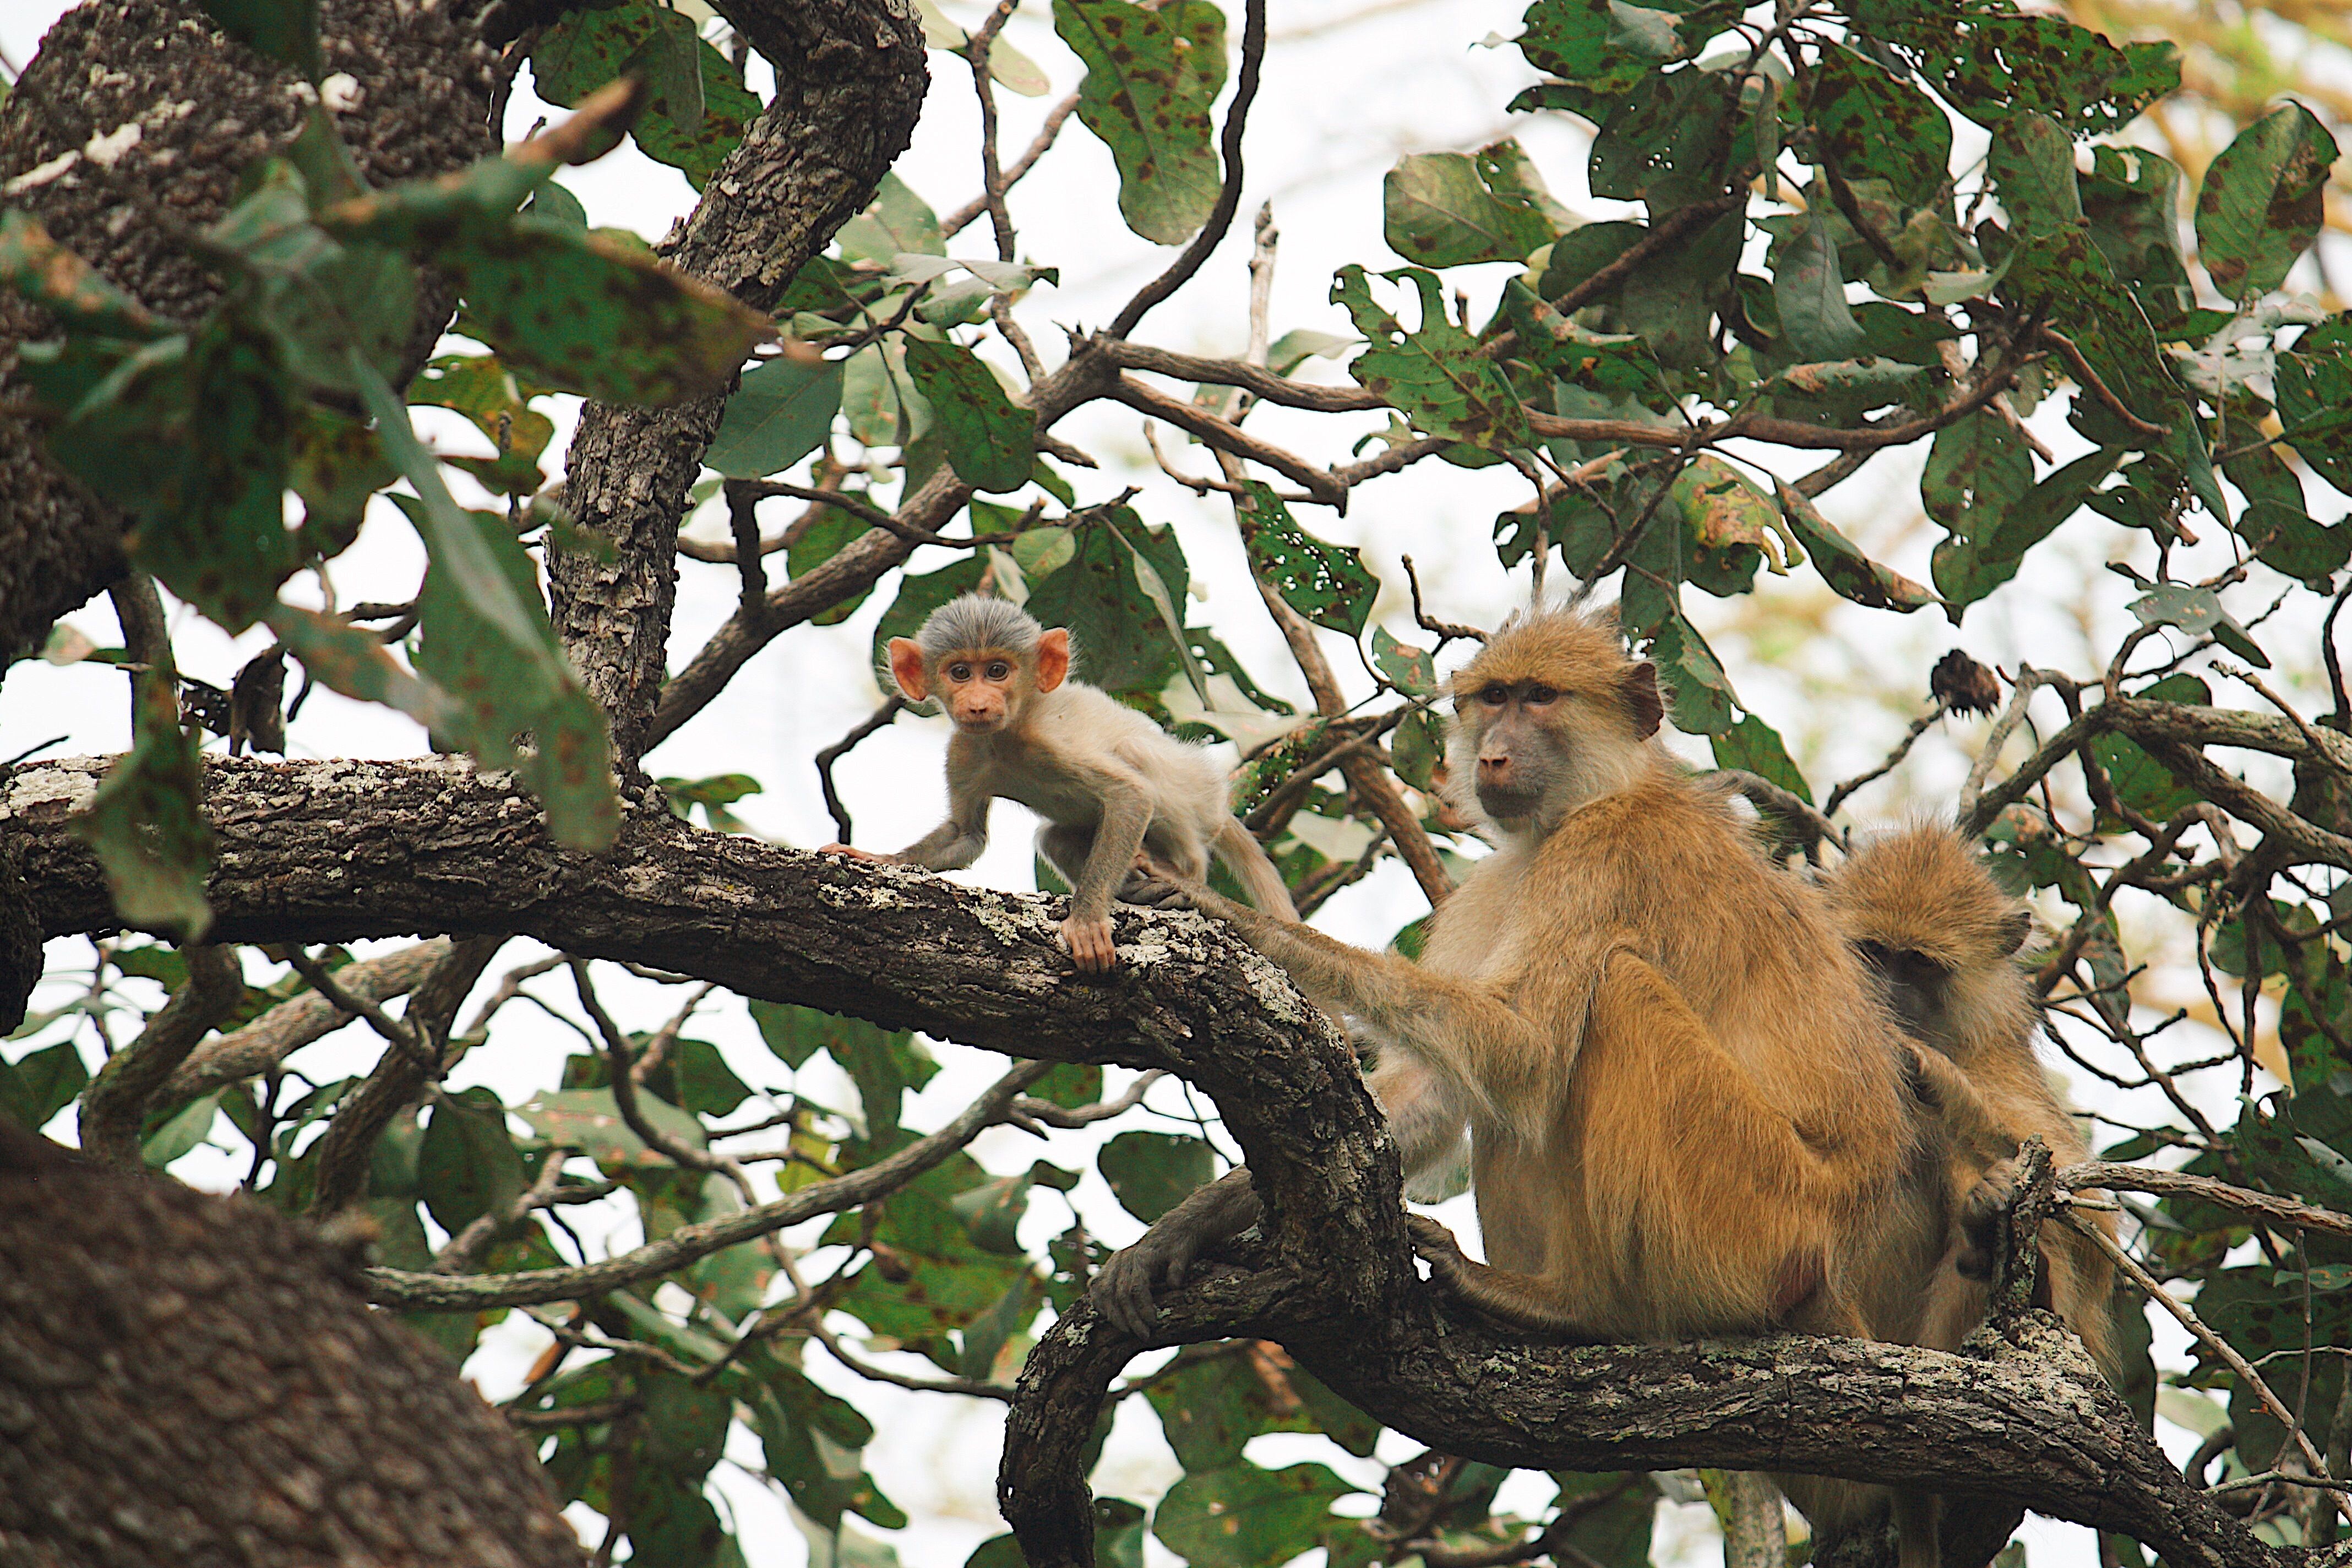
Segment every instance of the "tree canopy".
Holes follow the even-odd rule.
[[[921,0],[633,0],[394,6],[383,0],[94,0],[59,23],[0,107],[0,634],[12,658],[121,666],[136,715],[127,753],[65,759],[19,746],[0,777],[0,1113],[132,1170],[234,1150],[252,1201],[370,1239],[361,1289],[457,1364],[515,1314],[546,1348],[501,1410],[614,1563],[761,1561],[710,1484],[722,1463],[785,1495],[814,1563],[884,1563],[908,1515],[868,1464],[874,1386],[1008,1406],[998,1535],[971,1564],[1141,1563],[1145,1539],[1202,1566],[1648,1563],[1660,1496],[1713,1500],[1746,1566],[1801,1560],[1725,1476],[1767,1467],[1924,1484],[2099,1528],[2103,1562],[2264,1567],[2339,1542],[2352,1468],[2352,710],[2334,637],[2352,581],[2352,324],[2326,269],[2341,107],[2325,69],[2197,15],[2175,27],[2122,5],[2032,14],[2002,0],[1533,0],[1514,48],[1537,78],[1507,105],[1520,137],[1402,157],[1381,182],[1386,247],[1336,268],[1320,326],[1274,319],[1275,215],[1244,210],[1251,112],[1272,93],[1266,0],[1035,0],[1074,64],[1066,77],[1013,47],[1012,0],[961,21]],[[753,775],[666,776],[654,754],[769,647],[853,642],[860,663],[965,591],[1000,593],[1077,636],[1085,678],[1190,739],[1233,746],[1232,798],[1308,917],[1385,879],[1403,952],[1478,844],[1440,805],[1444,668],[1528,595],[1594,595],[1658,670],[1685,754],[1728,777],[1791,872],[1836,860],[1937,744],[1966,776],[1904,786],[1972,837],[2041,920],[2025,957],[2067,1068],[2099,1095],[2095,1162],[2026,1184],[2029,1213],[2121,1203],[2131,1377],[2111,1390],[2058,1329],[2011,1302],[1962,1355],[1826,1340],[1571,1349],[1502,1331],[1422,1282],[1403,1235],[1396,1158],[1345,1045],[1272,968],[1199,916],[1121,910],[1119,972],[1081,981],[1054,942],[1054,900],[811,855],[747,830]],[[1171,1301],[1155,1364],[1084,1305],[1108,1200],[1147,1223],[1240,1153],[1266,1197],[1266,1223]],[[1441,469],[1507,502],[1412,529],[1423,562],[1490,552],[1514,597],[1465,608],[1344,535],[1350,500]],[[1024,249],[1012,196],[1035,177],[1157,251],[1098,324],[1056,310],[1057,258]],[[1871,666],[1901,739],[1842,779],[1775,663],[1832,641]],[[700,192],[667,239],[593,226],[563,179],[627,142]],[[1940,620],[1964,646],[2029,586],[2061,580],[2080,627],[2011,666],[1881,656]],[[893,172],[929,92],[977,95],[970,201],[943,213]],[[431,750],[406,759],[303,756],[301,709],[318,686],[413,719]],[[1112,1411],[1142,1399],[1182,1470],[1163,1498],[1089,1495]],[[579,1047],[526,1094],[450,1085],[499,1054],[524,1005],[562,1016]],[[1251,288],[1213,353],[1152,341],[1164,307],[1246,267]],[[1363,1460],[1389,1429],[1428,1449],[1370,1488],[1328,1462],[1265,1463],[1265,1434],[1311,1434]],[[935,1126],[908,1110],[940,1068],[930,1040],[1010,1058],[993,1085]],[[679,574],[731,583],[735,609],[699,646],[672,646]],[[889,697],[852,731],[800,746],[846,840],[835,767],[907,708]],[[182,671],[189,615],[256,649],[226,685]],[[1254,601],[1192,592],[1206,533],[1239,543]],[[518,80],[568,116],[499,152],[494,137]],[[413,540],[422,573],[345,570],[362,535]],[[106,591],[119,645],[50,622]],[[347,1028],[382,1051],[348,1076],[310,1049]],[[1097,187],[1046,161],[1084,136],[1109,153]],[[1024,1169],[971,1152],[1002,1127],[1043,1139]],[[420,438],[412,409],[463,418],[484,452]],[[1537,128],[1572,128],[1584,167],[1538,169]],[[2156,1416],[2199,1442],[2183,1468],[2154,1441]]]

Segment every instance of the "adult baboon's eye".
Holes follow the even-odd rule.
[[[1539,684],[1529,688],[1526,700],[1532,705],[1547,705],[1556,700],[1561,694],[1555,689]]]
[[[1508,688],[1500,684],[1492,684],[1482,689],[1479,694],[1480,700],[1489,707],[1501,707],[1507,702],[1509,695]]]

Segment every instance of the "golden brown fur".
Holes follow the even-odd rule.
[[[2085,1140],[2034,1053],[2042,1012],[2014,954],[2030,927],[2024,906],[2000,890],[1969,847],[1949,830],[1923,824],[1868,843],[1824,879],[1824,893],[1840,927],[1883,976],[1895,1009],[1912,1031],[1962,1074],[1984,1109],[1959,1109],[1949,1178],[1954,1202],[1964,1211],[1995,1208],[2006,1194],[2010,1156],[2025,1137],[2040,1135],[2060,1166],[2090,1158]],[[2076,1332],[2103,1369],[2114,1370],[2111,1265],[2095,1242],[2054,1220],[2042,1230],[2042,1280],[2051,1308]],[[1983,1315],[1986,1290],[1958,1271],[1958,1251],[1937,1286],[1929,1337],[1940,1342],[1969,1331]],[[1998,1131],[1990,1141],[1967,1124],[1988,1117]],[[2113,1215],[2092,1215],[2112,1232]],[[1951,1101],[1967,1092],[1945,1089]]]
[[[1588,1338],[1661,1340],[1784,1328],[1921,1343],[1928,1287],[1946,1251],[1948,1152],[1941,1120],[1921,1113],[1905,1039],[1820,891],[1769,861],[1719,793],[1685,774],[1653,740],[1661,712],[1651,667],[1630,662],[1608,622],[1556,612],[1508,625],[1457,678],[1449,771],[1458,804],[1484,819],[1497,845],[1433,917],[1421,962],[1365,952],[1192,889],[1187,900],[1230,921],[1325,1008],[1350,1013],[1384,1050],[1371,1084],[1396,1129],[1410,1177],[1441,1156],[1466,1123],[1487,1265],[1467,1260],[1435,1222],[1416,1218],[1415,1240],[1441,1279],[1487,1312],[1516,1324]],[[1097,1279],[1096,1300],[1130,1330],[1149,1330],[1151,1283],[1181,1270],[1211,1229],[1250,1215],[1231,1177],[1182,1205]],[[1865,1488],[1790,1478],[1791,1494],[1825,1531],[1853,1522],[1879,1495]],[[1906,1568],[1936,1562],[1932,1499],[1903,1499]]]

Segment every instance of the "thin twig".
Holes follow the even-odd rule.
[[[1069,1130],[1113,1118],[1138,1105],[1150,1087],[1167,1075],[1165,1069],[1154,1068],[1141,1074],[1116,1099],[1080,1108],[1068,1108],[1034,1096],[1021,1095],[1012,1102],[1007,1120],[1042,1136],[1045,1126]]]
[[[2116,416],[2139,435],[2151,437],[2162,436],[2168,427],[2148,422],[2135,415],[2091,366],[2079,347],[2063,332],[2044,324],[2040,327],[2040,335],[2058,348],[2079,383],[2087,388]]]
[[[1047,115],[1034,139],[1020,159],[1004,171],[1002,183],[1006,192],[1020,182],[1054,143],[1067,119],[1077,109],[1081,97],[1076,90],[1058,102]],[[989,210],[988,197],[984,195],[950,212],[940,221],[943,237],[952,237]]]
[[[756,1194],[743,1167],[735,1160],[691,1146],[655,1125],[646,1114],[637,1095],[638,1084],[628,1040],[601,1004],[589,977],[587,960],[572,957],[566,959],[581,1002],[604,1043],[610,1067],[610,1089],[620,1116],[632,1132],[646,1145],[683,1168],[724,1174],[737,1185],[748,1207],[756,1205]]]
[[[2088,1237],[2146,1294],[2177,1321],[2198,1342],[2214,1353],[2290,1432],[2317,1484],[2324,1486],[2336,1507],[2352,1518],[2352,1496],[2329,1480],[2326,1464],[2302,1428],[2299,1420],[2243,1356],[2200,1321],[2189,1308],[2174,1298],[2099,1226],[2067,1210],[2063,1217],[2079,1233]]]
[[[1437,635],[1440,649],[1446,641],[1461,638],[1485,643],[1487,635],[1478,628],[1461,624],[1439,621],[1431,617],[1424,609],[1422,590],[1412,559],[1409,553],[1401,557],[1408,580],[1415,622],[1423,629]]]
[[[1912,721],[1902,740],[1876,767],[1834,786],[1822,807],[1823,817],[1832,817],[1845,800],[1861,788],[1885,775],[1900,763],[1924,732],[1947,713],[1948,705],[1938,698],[1929,710]]]
[[[814,761],[819,775],[823,798],[837,829],[837,842],[845,845],[853,841],[853,823],[848,810],[839,796],[833,777],[833,768],[839,760],[866,739],[894,721],[896,715],[908,707],[903,696],[893,691],[873,713],[836,742],[818,752]]]
[[[391,1045],[415,1060],[425,1058],[426,1047],[408,1026],[390,1016],[375,1001],[357,995],[342,986],[299,945],[288,949],[288,962],[313,989],[346,1014],[361,1018]]]

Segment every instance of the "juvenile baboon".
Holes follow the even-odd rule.
[[[1197,881],[1213,850],[1262,908],[1288,920],[1296,914],[1280,875],[1228,807],[1223,775],[1200,750],[1163,732],[1150,719],[1070,676],[1072,651],[1067,629],[1047,629],[1010,601],[968,594],[933,611],[916,637],[888,643],[892,676],[910,701],[938,695],[955,726],[945,762],[950,808],[946,822],[909,847],[887,857],[833,844],[833,852],[947,870],[970,866],[986,847],[988,810],[996,797],[1014,799],[1048,819],[1037,837],[1037,850],[1074,890],[1061,933],[1080,970],[1107,972],[1116,961],[1109,911],[1118,889],[1137,871]]]

